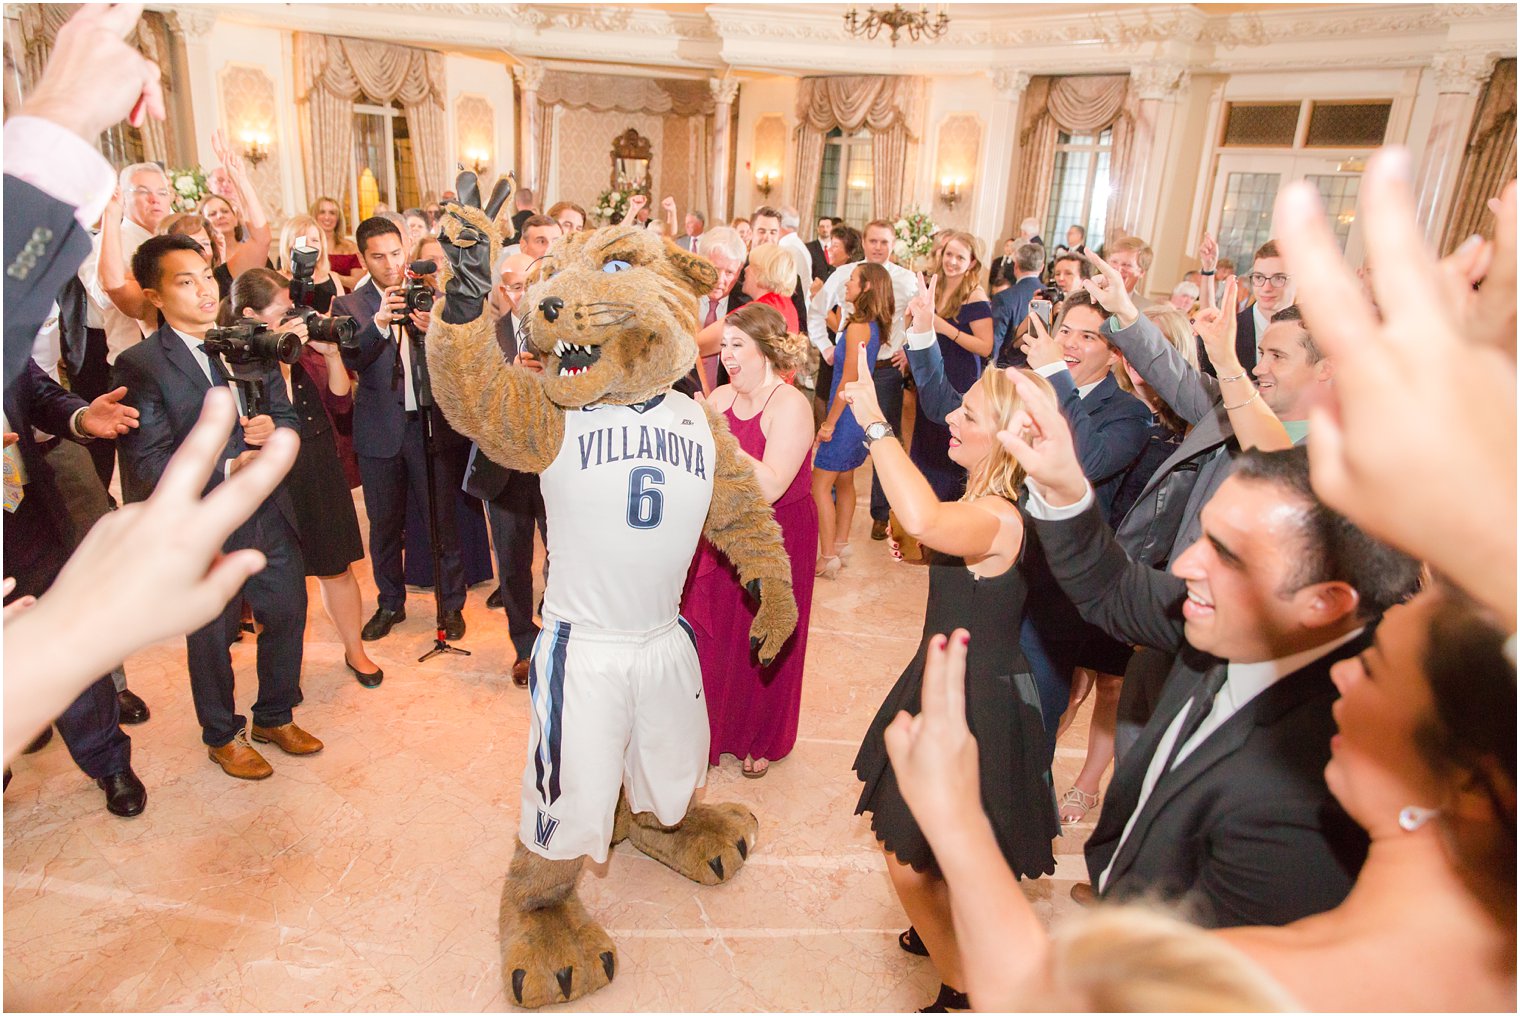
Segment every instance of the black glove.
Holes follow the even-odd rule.
[[[456,237],[451,237],[446,229],[440,231],[439,240],[453,272],[445,287],[445,302],[441,317],[447,324],[460,325],[476,320],[483,312],[485,299],[491,290],[490,239],[478,229],[453,212],[452,208],[444,213],[459,224]]]

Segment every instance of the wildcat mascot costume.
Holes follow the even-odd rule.
[[[433,393],[450,424],[501,466],[541,474],[552,570],[542,609],[544,626],[532,654],[530,745],[523,778],[519,841],[502,892],[500,915],[505,988],[527,1008],[574,999],[608,984],[616,970],[616,946],[582,906],[575,888],[586,855],[601,863],[622,839],[694,881],[712,885],[733,877],[755,844],[759,825],[749,810],[734,804],[696,804],[693,794],[705,782],[709,729],[693,634],[678,613],[681,588],[700,535],[728,556],[759,607],[751,632],[751,647],[762,664],[777,656],[797,620],[788,562],[774,517],[724,420],[670,387],[696,362],[697,301],[717,280],[711,263],[640,227],[615,226],[565,237],[535,266],[519,312],[526,346],[544,366],[541,374],[507,364],[501,354],[485,304],[502,239],[493,219],[512,191],[509,178],[499,182],[483,210],[473,173],[458,180],[459,203],[448,205],[440,235],[447,257],[444,304],[425,340]]]

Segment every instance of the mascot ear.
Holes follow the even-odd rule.
[[[516,188],[515,183],[515,174],[509,172],[507,176],[499,178],[484,209],[487,218],[494,221],[499,211]]]
[[[666,255],[679,274],[685,278],[693,292],[699,296],[708,294],[716,284],[718,277],[717,271],[708,259],[678,247],[670,238],[665,238]]]

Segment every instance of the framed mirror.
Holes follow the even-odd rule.
[[[648,192],[652,185],[650,170],[652,147],[650,140],[642,136],[634,128],[630,128],[614,140],[611,152],[612,169],[611,176],[611,187],[616,190]]]

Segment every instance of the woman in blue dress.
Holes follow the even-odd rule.
[[[869,262],[858,263],[845,288],[846,326],[836,340],[833,361],[835,368],[830,388],[828,412],[819,430],[812,477],[812,495],[818,508],[820,553],[816,574],[828,578],[836,578],[847,548],[856,501],[853,471],[864,463],[867,456],[863,432],[838,390],[856,379],[860,348],[866,347],[868,363],[875,363],[882,338],[889,335],[895,310],[891,277],[882,266]]]
[[[991,304],[980,282],[982,270],[978,240],[969,234],[953,230],[948,237],[940,253],[934,326],[947,380],[962,396],[975,384],[993,350],[994,340]],[[952,461],[949,454],[949,430],[945,425],[928,419],[920,405],[916,410],[909,457],[926,478],[941,501],[956,501],[965,490],[967,471]]]

